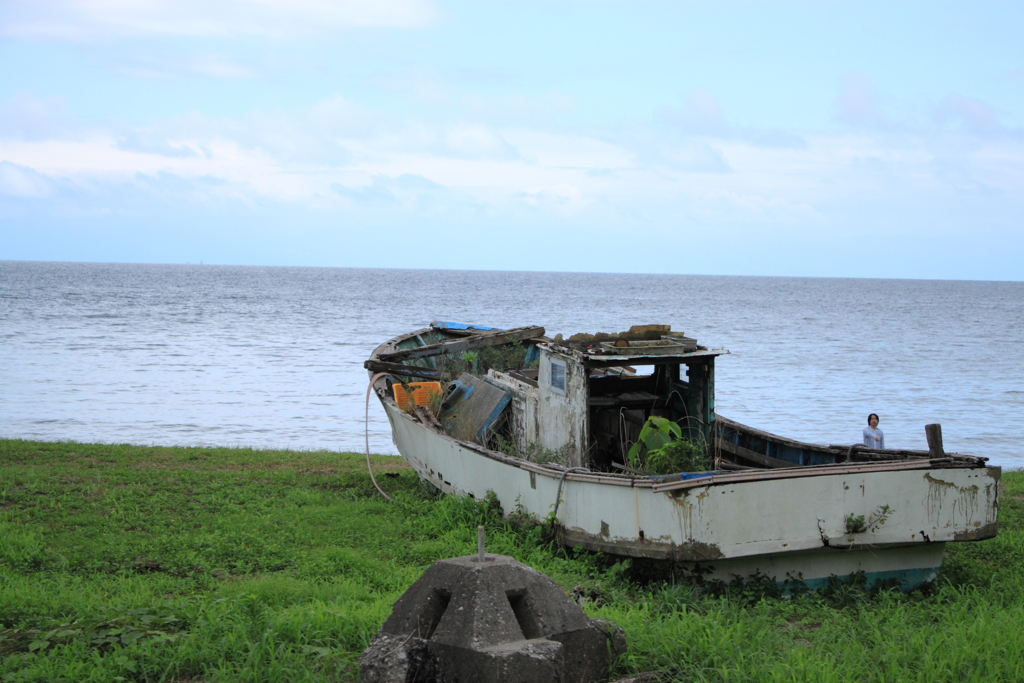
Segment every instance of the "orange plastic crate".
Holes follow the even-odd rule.
[[[410,399],[417,405],[427,405],[430,400],[431,394],[441,394],[441,388],[440,382],[433,381],[429,382],[409,382],[410,391],[406,391],[402,384],[397,383],[393,385],[393,391],[396,402],[401,409],[406,410],[410,404]]]

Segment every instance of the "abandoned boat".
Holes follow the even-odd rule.
[[[829,579],[863,572],[869,582],[883,581],[909,589],[936,578],[946,542],[980,540],[996,536],[1000,467],[986,466],[986,458],[943,452],[937,424],[929,426],[929,451],[873,450],[860,446],[807,444],[747,427],[714,413],[714,359],[729,351],[707,348],[664,325],[635,326],[625,333],[547,337],[540,326],[507,330],[439,322],[380,344],[365,364],[374,390],[386,411],[399,452],[423,479],[444,492],[484,498],[492,491],[506,513],[515,511],[558,523],[564,544],[621,555],[674,560],[714,581],[754,576],[801,580],[809,588],[823,587]],[[655,472],[655,456],[671,452],[698,456],[682,461],[662,458]],[[665,463],[687,462],[681,471],[665,471]]]

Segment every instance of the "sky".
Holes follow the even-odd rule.
[[[1024,3],[985,1],[659,2],[655,0],[0,0],[0,260],[80,261],[1001,280],[1024,280]]]

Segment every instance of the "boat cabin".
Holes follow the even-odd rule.
[[[641,439],[641,431],[652,416],[678,425],[682,436],[706,456],[706,465],[732,470],[777,469],[856,462],[944,458],[954,466],[966,461],[982,463],[985,459],[944,453],[939,432],[929,436],[929,451],[871,450],[859,444],[827,446],[800,442],[745,426],[715,414],[715,358],[729,351],[709,349],[665,325],[635,326],[619,334],[578,334],[566,339],[545,337],[542,327],[526,327],[509,330],[445,322],[438,322],[380,346],[364,366],[391,378],[427,379],[445,395],[434,416],[420,417],[454,438],[536,462],[608,472],[615,471],[647,475],[629,466],[629,449]]]
[[[537,369],[531,371],[491,372],[491,377],[512,391],[511,416],[506,432],[520,451],[539,447],[556,455],[558,460],[567,465],[607,471],[627,462],[627,453],[649,416],[664,417],[682,426],[683,435],[707,451],[714,434],[714,358],[728,351],[710,350],[666,326],[637,326],[619,335],[578,335],[566,341],[559,339],[537,343]]]

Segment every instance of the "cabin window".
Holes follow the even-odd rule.
[[[551,378],[550,383],[553,391],[562,395],[566,395],[566,366],[564,362],[556,360],[551,360],[550,365]]]

